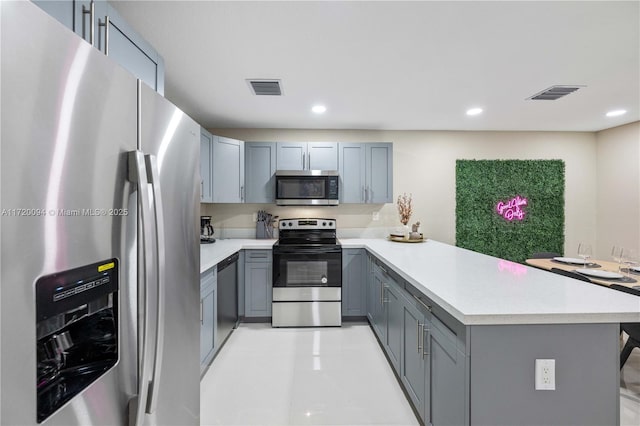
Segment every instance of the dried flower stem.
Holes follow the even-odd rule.
[[[400,221],[403,225],[407,225],[412,214],[412,195],[404,193],[402,196],[398,196],[397,202],[397,206],[400,217]]]

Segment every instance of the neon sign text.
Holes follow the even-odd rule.
[[[526,212],[522,210],[522,206],[526,206],[528,202],[527,198],[521,197],[519,195],[505,203],[501,201],[497,203],[496,208],[498,214],[508,221],[517,220],[523,220]]]

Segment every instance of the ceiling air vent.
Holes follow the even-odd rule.
[[[254,94],[260,96],[282,96],[282,92],[280,84],[280,80],[254,79],[249,79],[247,80]]]
[[[558,85],[556,86],[552,86],[542,91],[535,94],[526,100],[556,100],[569,94],[572,93],[585,86],[574,86]]]

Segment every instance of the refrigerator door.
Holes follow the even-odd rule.
[[[140,120],[141,150],[146,156],[149,181],[153,183],[153,202],[156,218],[159,222],[154,237],[159,264],[154,275],[159,276],[159,284],[151,282],[148,289],[150,300],[159,302],[150,304],[151,308],[148,334],[150,347],[156,349],[149,352],[146,360],[151,374],[146,379],[149,384],[144,423],[149,424],[171,424],[180,425],[199,424],[199,382],[200,378],[199,359],[200,330],[199,309],[199,227],[200,179],[199,172],[200,128],[198,124],[172,104],[143,83],[140,87]],[[152,169],[156,169],[156,176],[152,176]]]
[[[1,208],[3,213],[0,219],[1,245],[0,424],[13,425],[37,424],[35,284],[39,277],[114,258],[119,264],[118,317],[118,361],[110,370],[42,422],[47,425],[127,424],[127,403],[137,389],[136,260],[137,247],[135,187],[127,182],[127,152],[136,149],[136,80],[98,51],[29,2],[0,2],[1,76]]]

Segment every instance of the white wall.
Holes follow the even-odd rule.
[[[597,159],[597,257],[610,259],[610,250],[614,244],[624,247],[632,248],[637,251],[640,249],[640,121],[596,133]]]
[[[490,132],[315,130],[266,129],[211,129],[212,133],[248,141],[305,141],[394,142],[394,197],[405,192],[413,194],[414,210],[411,223],[420,220],[422,232],[430,238],[448,243],[455,244],[455,159],[560,159],[565,161],[565,251],[567,255],[575,255],[579,241],[596,243],[596,134],[588,132]],[[253,228],[252,214],[262,207],[282,217],[317,216],[337,217],[339,228],[348,228],[355,232],[355,228],[367,228],[368,235],[384,236],[390,229],[400,225],[395,204],[379,205],[343,205],[332,208],[278,208],[273,205],[244,205],[203,205],[202,214],[212,214],[216,228]],[[380,213],[380,221],[372,221],[373,211]]]

